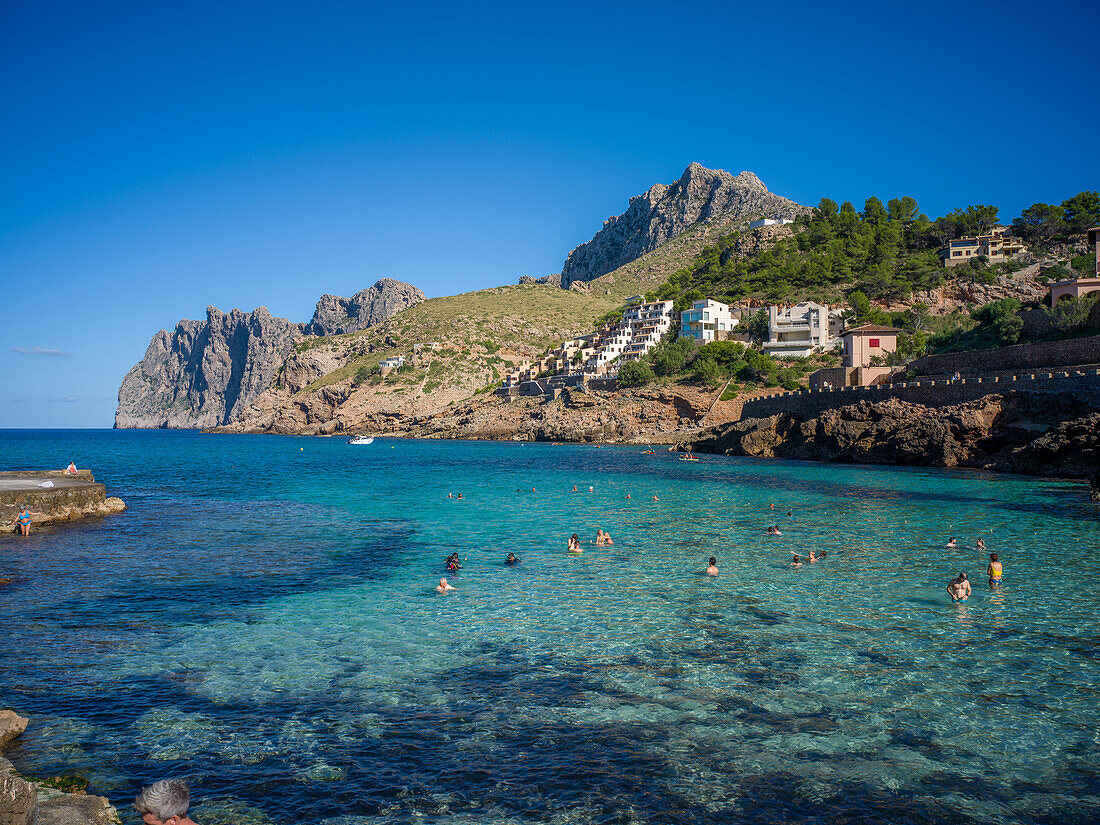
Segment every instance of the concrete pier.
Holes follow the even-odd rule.
[[[71,476],[60,470],[54,471],[0,472],[0,529],[6,532],[18,513],[20,505],[25,505],[34,513],[32,525],[72,520],[88,516],[97,516],[120,512],[126,507],[120,498],[107,497],[105,484],[96,482],[90,470],[82,470]],[[53,487],[40,487],[47,481],[52,483]]]

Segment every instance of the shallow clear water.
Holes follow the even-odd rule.
[[[121,516],[0,539],[0,574],[16,581],[0,589],[0,618],[12,641],[0,647],[0,702],[32,717],[34,725],[7,756],[29,775],[78,772],[120,804],[157,777],[185,775],[192,780],[196,821],[210,823],[553,822],[1091,822],[1100,820],[1100,636],[1094,624],[1100,589],[1100,513],[1079,484],[975,473],[704,458],[696,464],[626,448],[389,440],[354,448],[337,439],[200,435],[193,432],[0,432],[1,468],[87,466],[130,506]],[[1005,586],[996,593],[985,587],[985,555],[971,548],[980,535],[1005,563]],[[465,559],[455,593],[442,598],[432,591],[452,550]],[[975,595],[954,606],[943,591],[949,579],[965,569]],[[825,561],[792,570],[790,553],[828,549]],[[583,556],[566,555],[565,540],[574,531],[586,542]],[[598,526],[614,534],[613,547],[588,545]],[[719,578],[700,575],[710,554],[719,559]],[[501,564],[509,549],[524,560],[518,569]],[[769,523],[780,524],[782,537],[764,536]],[[953,534],[961,549],[942,549]]]

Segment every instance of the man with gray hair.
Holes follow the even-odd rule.
[[[182,780],[170,779],[159,781],[147,787],[135,798],[134,807],[141,816],[144,825],[196,825],[187,815],[190,799],[188,786]]]

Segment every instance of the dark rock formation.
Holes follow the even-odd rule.
[[[805,420],[786,412],[766,418],[744,420],[720,427],[688,447],[696,451],[735,455],[842,462],[957,467],[977,467],[1030,475],[1076,477],[1100,480],[1100,414],[1068,399],[1015,392],[1002,395],[991,395],[957,406],[933,408],[892,399],[874,403],[865,401],[849,406],[828,410]]]
[[[311,322],[304,327],[305,333],[318,336],[344,334],[357,331],[382,322],[399,312],[425,299],[425,294],[419,289],[406,283],[383,277],[368,289],[361,290],[349,299],[327,294],[323,295],[318,302]]]
[[[120,386],[115,428],[201,428],[227,423],[240,414],[259,394],[272,385],[278,371],[291,351],[299,326],[285,319],[273,317],[263,306],[248,314],[235,309],[227,314],[208,306],[206,321],[182,320],[171,333],[161,330],[151,341],[143,360],[129,371]]]
[[[632,261],[682,233],[695,223],[720,215],[731,215],[739,218],[774,217],[793,218],[808,211],[806,207],[771,193],[755,174],[745,171],[735,177],[724,171],[708,169],[697,163],[691,163],[678,181],[670,185],[656,184],[642,195],[631,198],[628,209],[621,215],[609,218],[592,239],[573,250],[566,259],[562,274],[562,286],[568,288],[572,282],[591,280]]]

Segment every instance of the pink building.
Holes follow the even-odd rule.
[[[844,366],[848,368],[866,367],[870,365],[872,358],[879,356],[884,357],[889,353],[896,351],[898,330],[885,326],[869,324],[847,330],[841,334],[844,345]]]
[[[1088,230],[1088,242],[1096,247],[1096,263],[1093,277],[1079,277],[1051,284],[1051,305],[1057,304],[1060,300],[1070,297],[1077,299],[1089,294],[1100,292],[1100,242],[1100,226]]]

